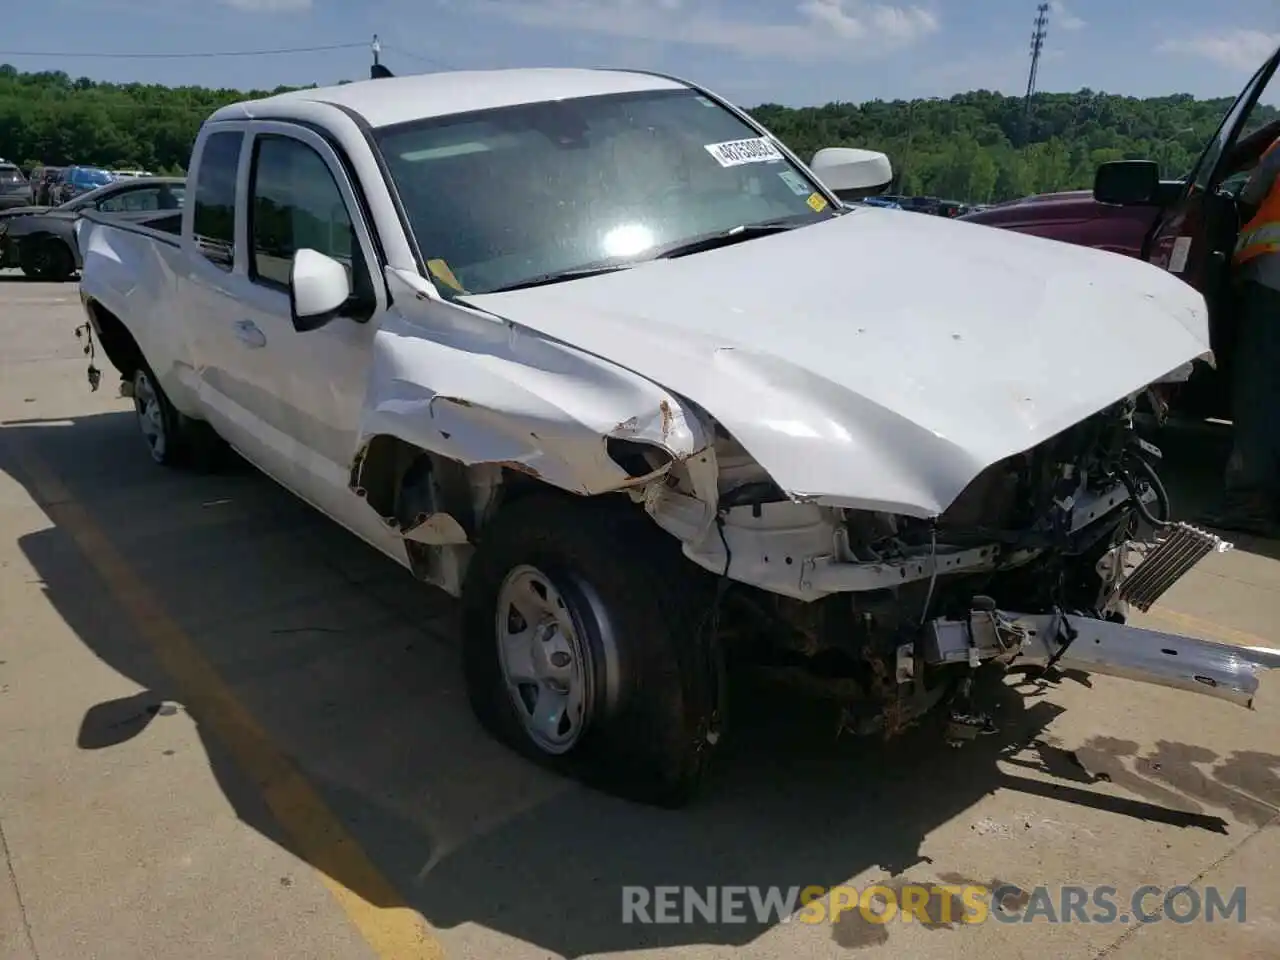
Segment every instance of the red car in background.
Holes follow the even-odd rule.
[[[1275,76],[1280,58],[1278,49],[1252,77],[1208,143],[1187,178],[1163,181],[1155,161],[1131,160],[1104,163],[1097,171],[1093,190],[1055,193],[1004,203],[958,219],[1106,250],[1147,260],[1180,276],[1203,293],[1209,306],[1215,364],[1198,363],[1190,381],[1172,398],[1174,412],[1186,416],[1230,418],[1229,373],[1233,357],[1234,328],[1228,271],[1232,251],[1243,222],[1236,197],[1262,152],[1280,133],[1280,120],[1267,119],[1273,112],[1258,105],[1280,103],[1280,77]]]

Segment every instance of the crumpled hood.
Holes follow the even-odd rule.
[[[684,258],[650,263],[618,273],[524,290],[466,297],[469,303],[628,368],[699,405],[731,432],[789,495],[839,505],[927,516],[940,514],[986,466],[1032,447],[1210,350],[1205,303],[1192,287],[1153,266],[1121,256],[947,219],[863,209],[823,223]]]

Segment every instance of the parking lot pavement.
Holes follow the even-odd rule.
[[[744,957],[847,956],[1137,958],[1212,949],[1224,957],[1270,956],[1280,934],[1277,863],[1280,859],[1280,680],[1266,678],[1255,713],[1209,699],[1097,677],[1023,686],[1002,701],[1000,733],[955,752],[919,736],[891,745],[837,739],[826,709],[743,683],[734,691],[736,727],[708,798],[685,812],[654,811],[610,799],[534,770],[485,738],[470,717],[461,686],[453,605],[247,467],[198,478],[151,465],[109,371],[91,395],[72,328],[81,319],[74,285],[33,284],[0,274],[0,839],[0,958],[130,959],[179,951],[191,958],[351,958]],[[855,885],[1016,884],[1024,903],[1042,885],[1113,886],[1121,904],[1142,884],[1247,886],[1247,921],[967,924],[943,921],[940,900],[930,902],[931,921],[869,923],[855,908],[834,922],[622,924],[623,886]],[[1245,643],[1280,645],[1280,566],[1274,544],[1249,543],[1208,561],[1148,617],[1155,626]],[[1181,467],[1174,490],[1193,499],[1214,473],[1202,443],[1172,438],[1169,457]]]

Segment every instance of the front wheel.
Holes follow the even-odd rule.
[[[53,282],[65,281],[75,273],[75,261],[70,249],[62,242],[52,238],[44,237],[27,239],[21,242],[19,253],[19,264],[24,274],[32,279]]]
[[[678,545],[627,502],[571,501],[554,496],[532,495],[505,508],[483,533],[463,590],[464,667],[469,697],[478,719],[495,737],[533,761],[614,794],[662,806],[683,806],[697,794],[720,734],[723,705],[723,668],[713,642],[703,630],[712,597],[706,575],[682,558]]]

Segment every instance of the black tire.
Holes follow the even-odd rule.
[[[19,242],[18,255],[19,265],[24,275],[31,279],[39,281],[45,279],[46,267],[42,241],[28,239]]]
[[[203,472],[214,472],[225,463],[226,446],[208,424],[186,417],[174,408],[149,366],[142,362],[135,369],[132,380],[134,406],[140,432],[152,459],[161,466],[185,468]]]
[[[50,239],[46,241],[48,248],[47,261],[50,265],[46,279],[52,282],[63,282],[73,277],[76,271],[76,267],[74,255],[68,246],[63,241],[56,239]]]
[[[66,244],[56,238],[42,237],[27,239],[21,242],[19,250],[19,263],[24,274],[33,279],[49,282],[60,282],[70,278],[75,272],[75,263],[73,254]]]
[[[463,588],[464,672],[471,706],[483,726],[500,741],[536,763],[612,794],[661,807],[682,807],[697,796],[723,728],[725,691],[723,659],[704,629],[714,593],[714,581],[682,556],[679,545],[628,501],[571,499],[534,493],[505,507],[483,532]],[[512,572],[530,566],[545,576],[565,602],[589,686],[581,733],[568,749],[551,753],[528,732],[507,684],[500,659],[498,609],[504,582]]]

